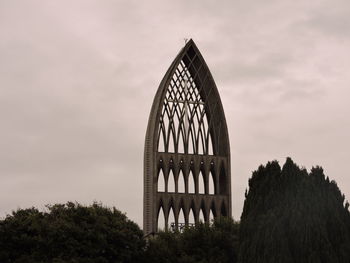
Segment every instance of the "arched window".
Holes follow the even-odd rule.
[[[178,223],[180,227],[184,225],[186,221],[185,220],[184,212],[183,208],[181,208],[179,214],[178,219]]]
[[[208,153],[209,155],[213,155],[214,154],[212,142],[210,133],[208,133]]]
[[[199,222],[205,223],[203,222],[205,222],[205,218],[204,214],[203,209],[200,209],[199,218]]]
[[[178,180],[178,193],[185,193],[185,180],[184,175],[182,171],[182,170],[181,168],[179,173]]]
[[[216,208],[214,201],[213,201],[210,208],[209,217],[212,222],[216,217],[217,217]]]
[[[175,192],[175,181],[174,174],[172,169],[170,169],[168,179],[168,192]]]
[[[193,209],[194,208],[190,209],[189,218],[189,222],[188,220],[189,226],[191,226],[195,224],[195,218]]]
[[[170,111],[171,110],[167,108],[163,108],[161,117],[160,118],[160,127],[161,131],[160,133],[159,142],[158,151],[160,151],[164,146],[164,152],[168,152],[168,144],[170,133],[169,135],[170,116],[169,118]]]
[[[165,139],[166,141],[165,134],[166,134],[164,129],[164,125],[161,119],[160,125],[161,124],[159,128],[158,139],[158,152],[165,152]]]
[[[165,192],[165,179],[162,167],[159,171],[158,178],[157,187],[157,191],[160,192]]]
[[[208,220],[210,224],[213,223],[214,217],[213,211],[214,210],[210,209],[209,216],[209,220]]]
[[[173,131],[174,133],[173,125],[171,122],[171,127],[172,127],[169,132],[168,135],[169,136],[168,139],[168,152],[173,153],[175,152],[174,142],[175,142],[174,136]]]
[[[215,186],[214,179],[214,175],[211,170],[209,173],[208,179],[209,187],[209,194],[215,194]]]
[[[168,228],[166,228],[170,231],[174,231],[176,228],[175,223],[175,219],[173,207],[171,207],[169,211],[168,220]]]
[[[161,206],[158,213],[157,227],[158,231],[164,230],[165,228],[165,214],[162,206]]]

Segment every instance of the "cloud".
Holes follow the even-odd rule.
[[[346,139],[350,129],[347,119],[349,111],[347,102],[349,78],[347,73],[350,61],[347,42],[348,3],[327,1],[296,2],[284,1],[223,1],[219,4],[212,1],[150,1],[144,4],[137,1],[77,1],[45,2],[32,0],[24,3],[17,1],[0,3],[0,112],[1,125],[0,136],[0,174],[2,181],[0,188],[0,216],[17,207],[75,200],[85,203],[100,200],[127,212],[132,219],[142,223],[143,145],[148,116],[157,87],[173,59],[184,44],[184,38],[193,37],[213,74],[223,101],[231,137],[234,213],[235,219],[240,216],[248,177],[258,165],[272,159],[284,160],[285,156],[291,156],[307,167],[317,163],[325,166],[329,176],[338,181],[345,194],[349,195],[350,183],[344,175],[349,145]],[[331,154],[323,149],[332,149]]]
[[[338,40],[343,41],[349,38],[350,34],[348,29],[350,25],[350,5],[348,1],[340,0],[335,3],[330,1],[321,1],[310,7],[310,11],[309,16],[305,16],[305,18],[295,25],[301,28],[303,28],[311,33],[316,34],[320,34],[326,37],[330,37],[334,40]]]

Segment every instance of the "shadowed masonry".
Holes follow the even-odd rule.
[[[212,76],[204,60],[194,42],[190,40],[176,57],[161,82],[153,102],[148,124],[145,143],[144,162],[144,235],[152,234],[162,227],[159,222],[164,213],[165,229],[172,225],[176,230],[179,226],[197,223],[200,219],[200,214],[205,222],[210,222],[210,217],[231,216],[230,148],[227,127],[223,109],[219,94]],[[175,187],[170,189],[170,182],[174,182]],[[164,187],[159,183],[164,180]],[[179,187],[183,181],[184,188]]]

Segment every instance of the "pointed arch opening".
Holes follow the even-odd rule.
[[[182,206],[179,212],[178,219],[178,229],[181,233],[184,228],[186,224],[185,213],[184,214],[184,209]]]
[[[164,152],[167,152],[168,150],[169,131],[170,120],[169,117],[169,110],[165,107],[163,107],[162,114],[160,118],[160,130],[161,128],[160,134],[158,139],[159,139],[158,151],[164,150]]]
[[[158,152],[165,152],[165,140],[166,142],[164,127],[162,120],[161,119],[161,123],[159,128],[158,139]]]
[[[203,209],[200,209],[199,216],[199,222],[204,223],[205,223],[205,218],[204,214]]]
[[[185,193],[185,179],[182,169],[180,169],[178,179],[178,193]]]
[[[193,226],[195,223],[195,217],[194,210],[192,207],[189,212],[188,224],[189,226]]]
[[[175,151],[175,146],[174,129],[172,125],[172,121],[171,124],[171,128],[168,133],[168,152],[170,153],[174,153]]]
[[[168,222],[167,229],[170,231],[174,231],[176,229],[175,220],[175,215],[173,206],[171,206],[170,210],[169,208]]]
[[[211,135],[209,132],[208,139],[208,154],[210,155],[214,155],[214,153],[212,141]]]
[[[201,129],[198,135],[198,154],[205,154],[205,141],[203,140],[203,136],[201,132]]]
[[[157,184],[157,191],[160,192],[165,192],[165,177],[163,172],[163,168],[160,168],[159,170]]]
[[[200,124],[200,116],[199,118],[200,112],[200,105],[202,104],[196,103],[191,103],[190,106],[190,115],[191,131],[191,135],[193,146],[193,153],[196,154],[200,154],[199,144]],[[191,96],[190,100],[195,98],[193,98]],[[192,89],[195,90],[196,90],[196,88]]]
[[[171,169],[169,170],[168,181],[168,192],[175,192],[175,179],[173,169]]]
[[[176,112],[177,104],[173,103],[172,114],[173,131],[174,133],[174,151],[175,153],[179,152],[179,133],[178,135],[179,127],[179,118],[177,116]]]
[[[209,188],[208,186],[209,194],[215,194],[215,185],[214,181],[215,183],[214,179],[215,178],[214,176],[214,172],[213,174],[212,170],[210,170],[208,178]]]
[[[209,217],[211,221],[212,223],[213,221],[217,216],[216,207],[216,206],[214,201],[213,201],[210,208]]]
[[[212,224],[214,220],[214,215],[212,209],[210,209],[209,216],[209,221],[208,219],[209,224]]]
[[[164,210],[162,205],[161,205],[159,210],[158,212],[157,223],[157,227],[158,231],[164,231],[165,229],[165,215]]]

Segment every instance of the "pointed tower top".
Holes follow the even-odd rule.
[[[230,148],[226,120],[218,91],[213,78],[207,65],[197,47],[192,39],[186,40],[185,45],[173,61],[160,84],[154,99],[149,119],[145,141],[144,164],[144,234],[156,233],[160,229],[181,229],[185,226],[190,226],[201,220],[210,222],[210,210],[214,216],[231,216]],[[178,186],[171,187],[171,182],[175,180],[174,173],[183,171],[186,189],[182,190]],[[205,186],[198,178],[204,175],[212,174],[215,183],[211,192],[209,183]],[[161,187],[161,179],[167,182],[165,187]],[[184,211],[184,216],[180,217],[177,211]],[[205,214],[203,220],[199,216],[201,212]],[[194,181],[194,187],[188,186]],[[193,214],[195,219],[190,219]],[[203,176],[203,181],[207,181]]]

